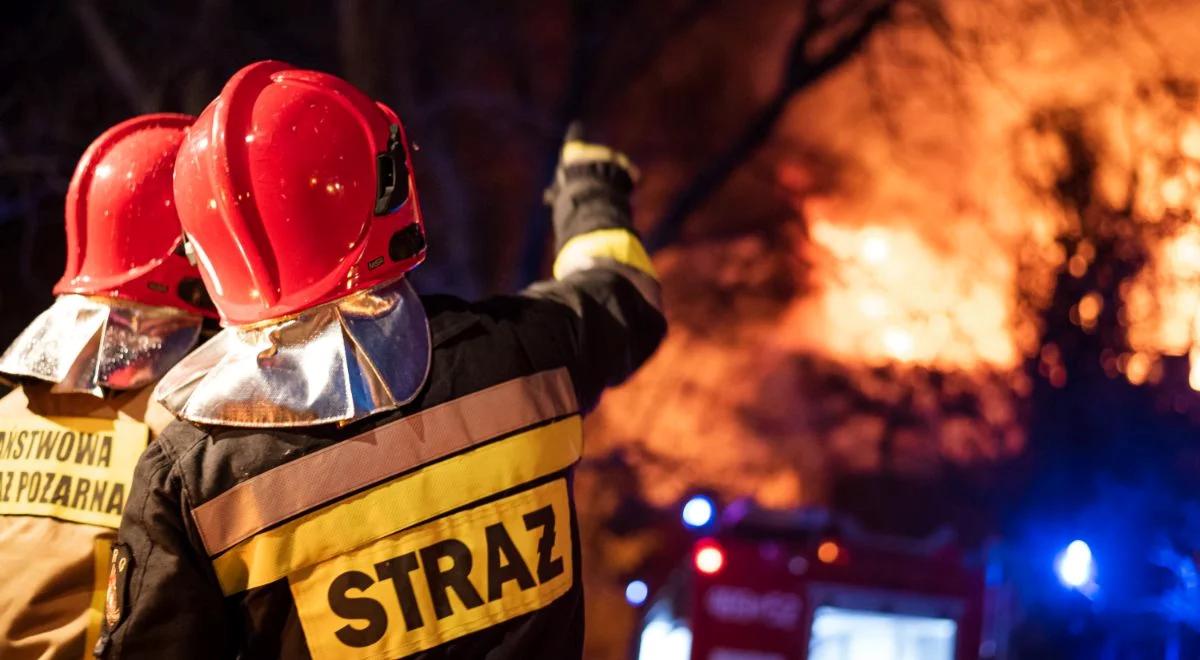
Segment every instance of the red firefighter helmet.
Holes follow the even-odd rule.
[[[338,77],[272,60],[248,65],[233,76],[188,132],[177,161],[174,190],[180,216],[218,310],[227,323],[238,325],[282,317],[400,277],[424,260],[425,238],[405,136],[396,114]]]
[[[76,168],[67,193],[65,210],[67,251],[66,271],[53,289],[54,293],[110,296],[151,305],[172,307],[210,316],[215,315],[196,268],[182,251],[183,235],[172,196],[172,174],[177,152],[194,117],[180,114],[150,114],[129,119],[105,131],[86,150]]]

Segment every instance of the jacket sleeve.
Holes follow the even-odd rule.
[[[103,633],[95,651],[96,657],[109,659],[144,658],[211,658],[232,656],[222,595],[210,566],[194,548],[185,520],[187,504],[182,483],[162,442],[153,442],[140,458],[118,534],[110,574]],[[117,568],[121,557],[125,557],[128,565],[123,575]]]
[[[622,156],[578,159],[573,163],[567,158],[573,142],[564,149],[564,162],[547,197],[552,206],[557,250],[552,280],[538,282],[526,289],[522,295],[558,308],[558,327],[547,331],[566,333],[563,344],[571,347],[571,372],[584,409],[594,406],[603,388],[621,383],[652,355],[666,333],[659,281],[648,256],[632,226],[630,198],[632,187],[632,168]],[[593,145],[582,145],[609,155],[616,153]]]

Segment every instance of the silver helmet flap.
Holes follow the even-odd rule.
[[[404,405],[416,397],[426,381],[432,355],[429,327],[421,301],[404,278],[315,307],[286,318],[226,328],[179,363],[158,383],[153,396],[178,417],[197,423],[247,427],[293,427],[352,421]]]
[[[138,389],[156,381],[191,350],[199,338],[202,322],[202,317],[173,308],[152,306],[111,298],[67,294],[60,296],[25,329],[0,357],[0,372],[11,377],[27,377],[55,383],[50,391],[57,393],[86,393],[102,397],[104,389],[123,390]]]

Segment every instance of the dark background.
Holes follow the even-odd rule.
[[[651,173],[653,204],[665,216],[682,203],[655,244],[672,243],[692,206],[708,197],[766,134],[745,136],[758,108],[747,87],[746,69],[754,64],[738,54],[770,12],[740,12],[733,3],[667,0],[660,2],[464,2],[302,1],[237,3],[228,0],[183,3],[103,2],[5,3],[0,40],[0,220],[0,341],[8,341],[46,302],[63,263],[61,203],[74,163],[87,144],[105,128],[136,113],[155,111],[200,112],[235,70],[256,59],[275,58],[341,75],[398,110],[416,147],[416,170],[431,234],[430,260],[416,276],[420,288],[470,295],[510,288],[543,272],[547,255],[546,216],[539,200],[568,120],[585,119],[591,135],[620,143]],[[865,32],[818,69],[801,74],[814,77],[849,57]],[[864,19],[858,10],[848,13],[852,28]],[[640,219],[648,229],[657,219],[644,216]],[[778,117],[764,117],[761,129]]]

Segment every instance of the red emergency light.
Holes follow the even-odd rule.
[[[694,548],[693,561],[696,570],[705,575],[713,575],[721,571],[725,564],[725,551],[715,542],[709,538],[698,543]]]

